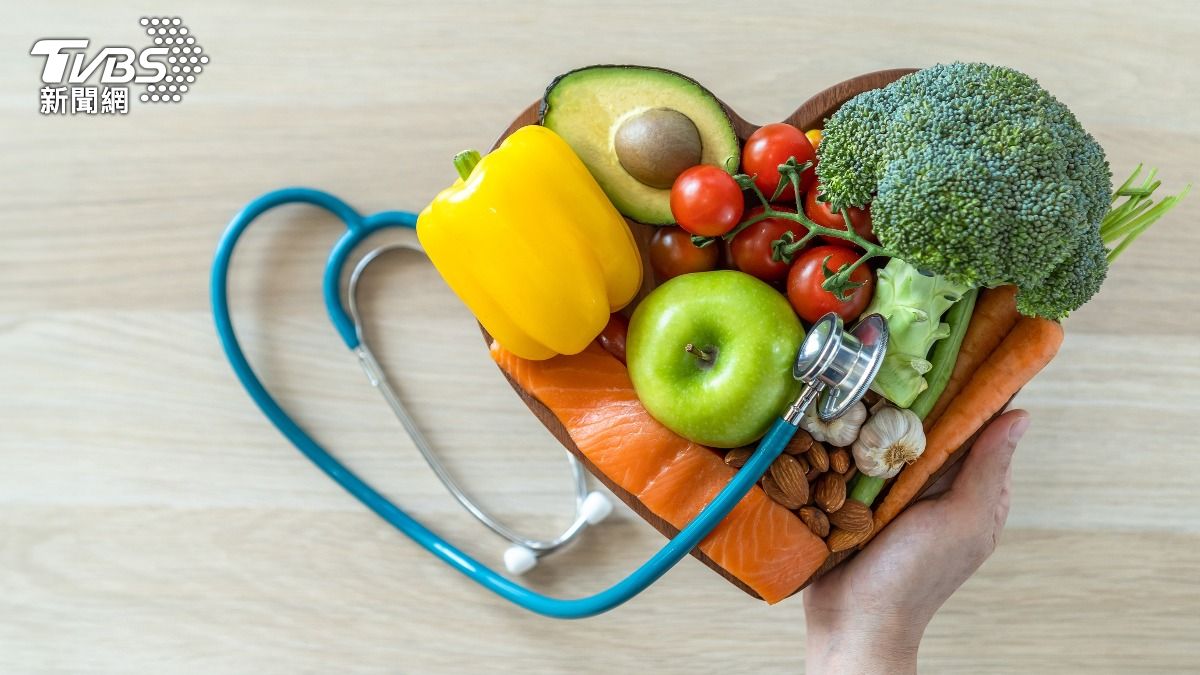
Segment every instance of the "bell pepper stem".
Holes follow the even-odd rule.
[[[458,174],[462,180],[466,181],[483,156],[477,151],[472,149],[463,151],[455,155],[453,159],[453,163]]]

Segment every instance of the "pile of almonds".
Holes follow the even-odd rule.
[[[835,553],[853,548],[869,539],[873,528],[873,515],[868,505],[848,498],[847,484],[857,471],[848,448],[827,448],[801,428],[761,481],[761,486],[768,497],[796,513],[815,535],[825,540],[831,551]],[[724,458],[726,464],[735,468],[741,468],[753,452],[753,447],[729,449]]]

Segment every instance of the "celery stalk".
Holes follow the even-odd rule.
[[[860,473],[855,477],[854,484],[850,492],[849,498],[861,502],[867,506],[871,506],[884,486],[886,479],[879,477],[868,476]]]
[[[932,409],[946,386],[953,371],[961,345],[971,318],[978,293],[978,289],[973,289],[968,292],[947,311],[945,319],[950,328],[950,334],[935,344],[930,355],[931,369],[925,376],[928,387],[916,398],[909,409],[923,420]]]

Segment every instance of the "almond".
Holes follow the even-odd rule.
[[[727,465],[736,468],[741,468],[752,454],[751,448],[735,448],[726,452],[724,460]]]
[[[851,479],[854,478],[857,473],[857,468],[855,465],[851,465],[849,469],[845,473],[841,474],[843,480],[848,484]]]
[[[809,485],[805,474],[805,470],[796,458],[782,453],[772,464],[770,470],[770,476],[779,488],[795,506],[789,508],[797,508],[809,501]]]
[[[824,473],[830,469],[830,458],[824,446],[818,442],[814,442],[808,450],[806,456],[811,467],[818,469],[819,472]]]
[[[829,535],[830,527],[830,523],[825,513],[813,506],[805,506],[799,509],[798,514],[800,518],[817,537],[824,538]]]
[[[872,527],[862,532],[853,532],[839,528],[834,528],[827,539],[826,542],[831,552],[835,553],[851,549],[863,543],[869,539],[872,533],[873,527],[873,522]]]
[[[798,455],[794,457],[802,469],[806,474],[811,470],[811,467],[804,455]]]
[[[840,509],[830,513],[827,519],[836,527],[847,531],[857,533],[865,531],[869,532],[873,523],[873,515],[869,507],[863,503],[852,499],[847,499]]]
[[[826,473],[816,482],[813,496],[815,503],[828,513],[836,511],[842,507],[846,498],[846,485],[843,479],[836,474]]]
[[[815,441],[809,433],[809,432],[803,429],[798,429],[795,435],[785,448],[784,453],[791,455],[799,455],[805,453]]]
[[[844,474],[849,470],[851,463],[851,459],[849,454],[845,448],[838,448],[828,454],[830,467],[833,472],[840,474]]]
[[[815,468],[810,468],[806,475],[807,480],[811,483],[815,481],[820,477],[821,473]]]
[[[761,482],[762,488],[769,498],[789,509],[793,510],[803,506],[803,502],[798,502],[791,501],[770,476],[764,476]]]

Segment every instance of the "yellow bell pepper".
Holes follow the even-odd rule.
[[[438,195],[418,216],[417,233],[420,243],[446,282],[499,344],[522,358],[538,360],[582,351],[603,329],[611,313],[630,303],[640,288],[643,274],[641,256],[630,229],[569,145],[552,131],[540,126],[526,126],[512,133],[499,147],[482,159],[476,151],[463,152],[454,161],[462,178]]]

